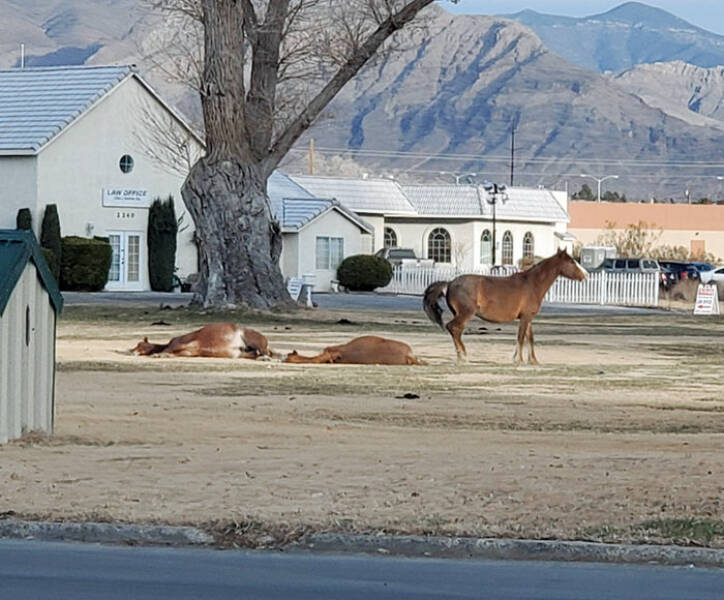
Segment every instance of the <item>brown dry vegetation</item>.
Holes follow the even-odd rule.
[[[279,543],[312,530],[375,531],[486,536],[693,543],[724,547],[724,336],[724,318],[679,314],[626,317],[539,317],[535,322],[539,367],[512,366],[515,325],[495,326],[475,321],[466,337],[471,363],[457,366],[450,337],[429,325],[421,315],[303,311],[295,315],[228,314],[223,317],[264,331],[275,350],[312,352],[364,333],[374,333],[407,341],[429,367],[381,367],[338,365],[300,365],[220,359],[153,359],[122,354],[145,334],[160,342],[220,317],[187,311],[69,307],[59,324],[56,435],[50,439],[33,436],[0,448],[0,512],[33,518],[198,524],[213,530],[221,542],[259,545]],[[150,325],[162,319],[170,326]]]

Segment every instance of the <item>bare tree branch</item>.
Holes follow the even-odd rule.
[[[287,128],[276,141],[270,151],[265,166],[267,172],[271,172],[304,132],[347,82],[349,82],[380,47],[394,32],[402,28],[416,16],[419,11],[433,2],[433,0],[412,0],[396,13],[390,14],[347,60],[334,76]]]

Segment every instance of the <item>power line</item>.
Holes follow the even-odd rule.
[[[535,157],[522,158],[517,154],[516,163],[519,167],[526,164],[548,164],[552,165],[558,162],[564,162],[585,165],[613,166],[623,168],[627,166],[638,167],[703,168],[720,168],[724,170],[724,158],[720,161],[696,161],[641,159],[580,158],[563,157],[557,158]],[[372,150],[326,147],[319,147],[314,150],[319,154],[350,155],[374,158],[405,158],[444,161],[478,161],[509,164],[510,157],[502,155],[467,154],[457,153],[435,154],[420,152],[389,150]],[[295,148],[290,151],[305,154],[308,150]]]

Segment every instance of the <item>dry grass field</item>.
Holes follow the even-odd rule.
[[[637,316],[539,317],[535,323],[539,367],[512,365],[515,326],[473,322],[465,337],[471,362],[457,366],[450,337],[427,322],[421,313],[389,314],[369,312],[301,311],[295,315],[212,314],[175,310],[68,307],[59,324],[55,436],[48,439],[33,435],[0,448],[0,513],[29,518],[194,524],[208,528],[224,543],[271,546],[312,530],[688,543],[724,547],[724,319],[678,313]],[[232,320],[263,331],[276,351],[313,351],[371,332],[409,342],[428,367],[297,365],[244,360],[143,358],[122,353],[145,335],[159,342],[213,320]]]

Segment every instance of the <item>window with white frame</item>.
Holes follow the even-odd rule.
[[[506,231],[503,236],[502,241],[502,264],[507,265],[513,265],[513,237],[511,231]]]
[[[336,270],[343,258],[344,252],[344,238],[338,237],[316,237],[316,252],[315,261],[316,269],[321,270]]]
[[[451,238],[449,232],[443,228],[437,228],[432,230],[428,237],[428,249],[427,258],[431,259],[436,262],[449,263],[451,262]]]
[[[393,229],[389,227],[384,227],[384,248],[390,248],[397,247],[397,237],[396,233]]]
[[[481,236],[480,257],[480,264],[492,264],[492,236],[490,231],[486,229],[482,232]]]
[[[524,258],[534,258],[534,238],[532,232],[526,232],[523,239],[522,256]]]

